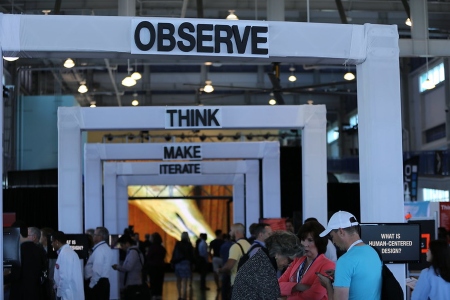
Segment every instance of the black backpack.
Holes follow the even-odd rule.
[[[258,248],[262,248],[259,250],[264,251],[264,252],[271,261],[272,265],[274,266],[275,270],[277,269],[276,265],[276,261],[270,257],[269,253],[266,247],[264,247],[258,243],[253,244],[245,254],[243,250],[243,249],[239,243],[237,243],[241,249],[243,256],[239,259],[237,270],[238,270],[250,259],[250,255],[249,254],[252,250]]]
[[[240,247],[243,254],[241,258],[239,260],[237,270],[238,270],[248,261],[250,257],[249,254],[253,249],[258,248],[263,248],[260,244],[256,243],[252,245],[246,253],[245,254],[240,244],[238,243],[237,243]]]
[[[381,299],[386,300],[403,300],[404,298],[403,290],[401,286],[389,268],[382,261],[382,280]],[[381,255],[376,247],[372,247],[377,253],[381,261]]]

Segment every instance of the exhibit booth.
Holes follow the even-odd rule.
[[[226,21],[222,20],[79,16],[0,15],[0,45],[3,55],[36,58],[98,57],[137,58],[152,61],[170,60],[202,63],[206,61],[274,62],[308,64],[331,64],[356,65],[357,77],[358,115],[361,205],[361,222],[403,222],[402,146],[398,32],[395,25],[359,25],[304,23],[265,21]],[[281,106],[264,106],[182,107],[98,107],[94,109],[82,107],[62,108],[58,109],[58,199],[59,229],[71,233],[81,232],[83,228],[82,147],[81,133],[85,131],[112,130],[166,130],[187,128],[191,130],[224,129],[300,129],[302,137],[302,157],[303,217],[315,216],[322,224],[327,223],[326,108],[322,105]],[[175,28],[218,28],[190,36],[194,39],[200,38],[199,43],[190,44],[175,34],[171,38],[178,40],[177,47],[164,45],[164,35],[156,36],[156,31],[163,23]],[[403,264],[390,265],[400,283],[404,286],[405,269]],[[237,34],[248,32],[246,37],[222,38],[219,33],[223,30]],[[189,121],[185,118],[192,113],[205,116],[207,122]],[[279,217],[279,204],[274,204],[268,217]]]

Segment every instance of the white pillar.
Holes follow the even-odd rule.
[[[367,57],[363,64],[357,65],[357,74],[359,130],[360,194],[361,222],[365,223],[396,222],[404,222],[403,180],[402,137],[400,83],[398,34],[396,26],[383,26],[367,24],[365,28],[367,40]],[[405,287],[405,264],[391,264],[390,268],[401,285]]]
[[[118,16],[136,16],[136,1],[134,0],[118,0]]]
[[[302,185],[303,201],[302,205],[303,211],[303,220],[310,217],[315,217],[320,223],[324,225],[328,223],[327,216],[327,163],[326,140],[326,111],[325,106],[321,105],[320,106],[310,105],[305,107],[305,116],[310,117],[305,120],[305,126],[302,132]]]
[[[83,218],[82,183],[82,162],[81,139],[81,135],[79,123],[80,119],[79,111],[69,110],[63,110],[59,107],[58,112],[58,229],[67,233],[83,233]]]

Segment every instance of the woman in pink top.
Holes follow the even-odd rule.
[[[324,254],[326,251],[328,241],[326,237],[322,238],[318,235],[326,229],[319,223],[315,221],[311,221],[302,225],[299,231],[298,235],[304,250],[304,255],[301,257],[292,257],[293,260],[278,281],[280,285],[281,296],[289,300],[293,299],[316,300],[328,299],[326,289],[322,286],[316,273],[325,274],[325,270],[335,269],[335,263],[325,257]],[[275,257],[277,261],[285,259],[280,252]]]

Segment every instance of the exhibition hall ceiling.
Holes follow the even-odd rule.
[[[109,59],[73,58],[75,66],[70,69],[63,67],[65,59],[36,59],[22,58],[14,62],[5,62],[7,85],[14,86],[21,82],[23,89],[15,91],[15,96],[32,95],[74,95],[82,107],[94,103],[98,106],[130,106],[133,99],[142,105],[267,105],[270,98],[281,94],[284,104],[326,104],[332,120],[332,114],[341,114],[356,109],[356,81],[344,81],[343,75],[348,71],[356,72],[354,66],[333,65],[327,66],[305,65],[295,63],[269,64],[241,64],[217,61],[198,63],[178,63],[174,60],[155,63],[141,59]],[[406,25],[408,1],[374,0],[341,1],[337,0],[319,0],[303,1],[284,0],[284,20],[291,22],[341,23],[356,24],[397,24],[401,38],[410,38],[412,28]],[[232,9],[240,20],[267,20],[272,15],[267,13],[267,6],[278,2],[272,1],[254,1],[196,0],[173,1],[135,0],[135,16],[144,17],[225,19]],[[68,1],[60,0],[0,0],[0,12],[6,14],[41,14],[113,16],[125,15],[123,7],[132,2],[119,0]],[[450,1],[428,1],[430,37],[447,39],[450,26]],[[142,76],[133,87],[126,87],[121,84],[123,79],[137,70]],[[207,80],[212,81],[214,92],[206,93],[204,87]],[[84,80],[88,89],[86,93],[79,93],[78,88]],[[294,74],[297,80],[292,82],[287,79]],[[274,80],[274,76],[268,74],[275,74],[279,79],[279,85]]]

